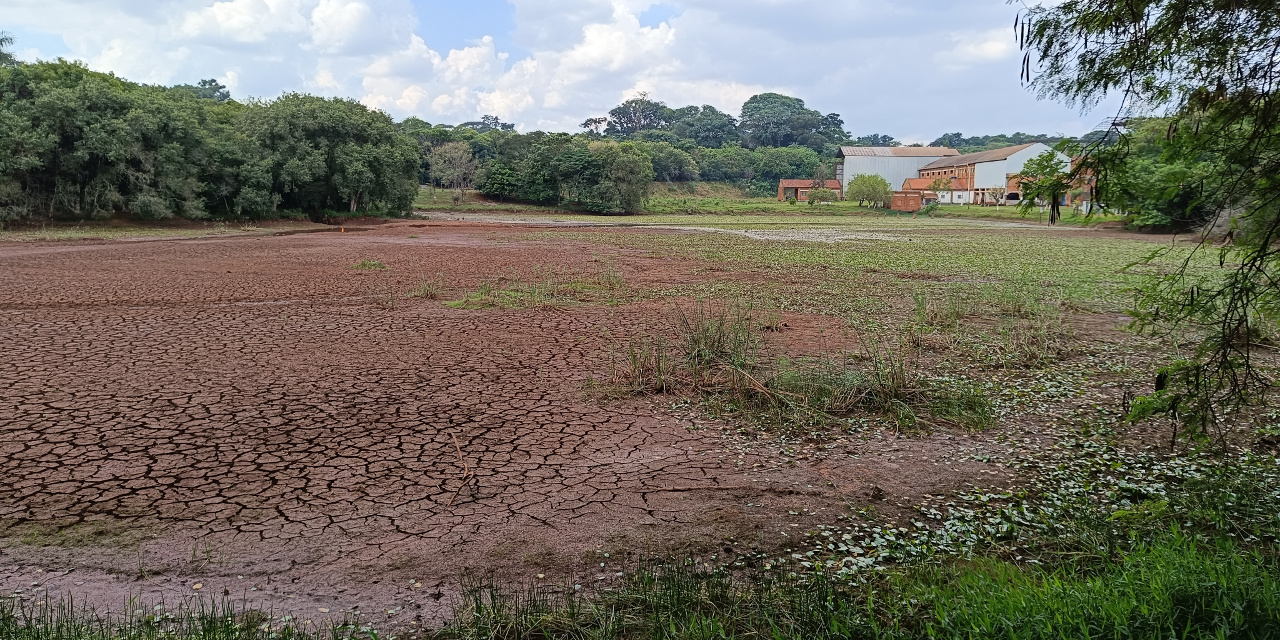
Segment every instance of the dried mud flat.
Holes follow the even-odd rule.
[[[888,506],[975,483],[1004,479],[1003,469],[977,462],[937,464],[942,455],[980,440],[955,433],[853,445],[827,455],[782,459],[765,446],[747,453],[727,445],[720,428],[667,399],[601,400],[583,390],[588,378],[606,375],[606,353],[638,326],[670,326],[670,306],[655,302],[528,309],[454,309],[435,299],[385,300],[429,275],[454,297],[492,278],[535,278],[548,270],[588,272],[608,263],[629,286],[662,288],[707,278],[707,264],[563,240],[511,226],[461,222],[398,222],[353,232],[135,242],[31,243],[0,249],[0,485],[0,589],[117,607],[134,594],[147,602],[223,593],[305,618],[339,616],[358,608],[394,625],[442,619],[464,572],[503,580],[592,581],[620,570],[639,553],[708,553],[774,549],[810,524],[878,499]],[[787,344],[802,346],[825,330],[827,318],[792,317]],[[357,271],[350,265],[373,256],[390,265],[388,271]]]

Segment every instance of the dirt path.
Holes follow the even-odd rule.
[[[118,605],[133,593],[148,601],[227,592],[273,609],[320,617],[375,610],[395,623],[440,620],[462,572],[495,573],[500,579],[593,580],[620,570],[633,555],[781,547],[817,516],[828,518],[884,494],[891,503],[959,486],[994,472],[979,463],[938,468],[938,456],[969,441],[948,436],[893,442],[786,460],[767,447],[745,451],[669,399],[602,402],[583,390],[588,378],[606,375],[609,349],[636,326],[669,322],[660,304],[525,310],[459,310],[431,300],[388,299],[430,275],[455,296],[489,278],[615,267],[624,280],[654,285],[694,281],[699,265],[645,254],[526,239],[520,229],[471,223],[395,223],[362,232],[138,243],[26,244],[0,247],[0,469],[0,589],[37,597],[67,595],[101,606]],[[392,267],[384,273],[351,270],[362,258],[377,258]]]

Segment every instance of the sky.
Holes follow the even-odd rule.
[[[996,0],[462,0],[4,0],[0,29],[16,36],[16,51],[23,60],[66,58],[146,84],[182,84],[215,77],[238,99],[269,99],[289,90],[353,98],[400,119],[413,115],[433,123],[457,124],[491,113],[523,130],[575,131],[586,118],[604,115],[622,101],[643,92],[673,107],[708,104],[736,115],[745,99],[768,90],[802,98],[811,109],[840,114],[854,136],[882,132],[905,142],[928,142],[947,132],[981,135],[1015,132],[1081,135],[1109,119],[1116,107],[1109,101],[1088,112],[1037,98],[1018,81],[1021,60],[1012,26],[1022,4]]]

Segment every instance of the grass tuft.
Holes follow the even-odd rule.
[[[379,260],[366,258],[350,267],[351,269],[362,270],[387,270],[388,266]]]

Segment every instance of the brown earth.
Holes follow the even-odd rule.
[[[780,551],[808,527],[874,501],[888,509],[962,486],[1008,481],[996,465],[943,459],[992,440],[956,434],[846,441],[806,449],[738,437],[731,427],[703,419],[680,398],[609,400],[588,392],[588,381],[608,376],[609,355],[637,326],[672,328],[671,303],[467,310],[401,295],[426,277],[437,278],[450,298],[500,277],[533,280],[550,271],[591,274],[610,267],[633,288],[668,287],[708,277],[707,264],[530,235],[527,230],[486,224],[400,222],[330,233],[175,240],[0,244],[0,590],[32,596],[65,596],[116,609],[135,593],[147,602],[225,593],[307,618],[344,615],[357,608],[395,623],[441,620],[463,573],[502,579],[595,582],[643,554]],[[829,318],[789,315],[780,339],[796,350],[840,334]],[[349,267],[367,257],[384,261],[388,271],[357,271]]]

